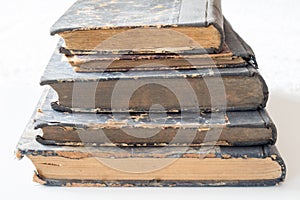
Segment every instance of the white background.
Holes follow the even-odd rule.
[[[0,89],[1,93],[0,104],[1,133],[0,148],[0,192],[1,198],[6,197],[13,199],[21,198],[42,199],[59,199],[63,198],[80,199],[84,198],[115,199],[164,199],[168,198],[177,199],[202,199],[206,198],[233,199],[267,199],[299,199],[300,193],[300,170],[299,153],[300,135],[299,131],[300,95],[300,57],[299,52],[300,40],[299,11],[300,1],[296,0],[223,0],[223,13],[232,24],[235,29],[254,49],[260,66],[260,71],[264,77],[270,89],[270,99],[268,105],[268,109],[278,129],[279,134],[278,147],[287,164],[288,174],[286,182],[278,187],[262,188],[65,188],[41,186],[32,182],[32,176],[34,168],[28,159],[18,160],[14,158],[14,149],[23,130],[34,109],[43,89],[39,85],[40,77],[56,45],[58,38],[49,36],[49,28],[66,10],[75,0],[68,0],[53,1],[48,0],[16,0],[12,1],[1,1],[0,12]]]

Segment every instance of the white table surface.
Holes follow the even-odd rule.
[[[299,53],[300,39],[300,16],[299,11],[300,1],[294,0],[223,0],[223,13],[232,24],[236,31],[251,45],[255,52],[260,66],[260,71],[264,77],[270,89],[270,98],[268,104],[268,110],[278,128],[279,136],[277,145],[287,165],[288,175],[285,183],[277,187],[261,188],[66,188],[41,186],[32,182],[32,177],[34,168],[28,159],[18,160],[14,158],[14,150],[19,138],[33,111],[43,89],[39,84],[39,80],[44,68],[50,57],[58,39],[49,35],[49,28],[68,7],[72,4],[75,0],[64,0],[56,1],[46,0],[40,1],[36,0],[14,1],[5,1],[0,8],[0,68],[0,89],[1,93],[0,104],[1,130],[2,138],[0,142],[0,170],[1,174],[0,191],[0,196],[15,199],[20,198],[43,199],[59,199],[63,198],[80,199],[87,198],[112,199],[188,199],[218,198],[223,199],[299,199],[300,193],[300,165],[298,151],[300,136],[298,127],[300,108],[300,57]]]

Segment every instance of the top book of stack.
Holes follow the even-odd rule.
[[[65,44],[64,48],[73,54],[157,54],[174,53],[178,54],[185,53],[199,54],[204,53],[218,53],[222,51],[225,39],[223,27],[223,18],[220,0],[125,0],[79,0],[51,27],[51,35],[59,34],[64,40]]]

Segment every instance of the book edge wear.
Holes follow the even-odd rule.
[[[101,180],[80,180],[50,179],[44,178],[37,173],[33,176],[35,181],[41,184],[55,186],[70,186],[119,187],[159,187],[164,186],[173,187],[182,186],[180,187],[221,186],[273,186],[278,184],[284,180],[286,175],[286,167],[283,160],[275,146],[266,145],[264,146],[242,147],[226,147],[214,146],[209,150],[216,158],[225,159],[235,158],[244,159],[253,158],[264,159],[268,158],[277,163],[280,168],[280,176],[273,179],[251,180],[230,180],[216,181],[218,180],[204,181],[168,180],[144,180],[124,180],[120,181],[116,180],[107,181]],[[144,147],[138,148],[126,147],[121,149],[112,147],[97,147],[93,148],[75,147],[46,146],[38,143],[35,139],[35,136],[39,134],[41,130],[34,130],[34,112],[33,116],[30,120],[15,150],[16,157],[20,159],[26,156],[39,156],[52,157],[61,156],[65,158],[77,159],[86,158],[93,156],[105,156],[102,158],[109,158],[113,155],[113,158],[130,158],[135,155],[139,158],[157,158],[158,155],[161,158],[187,158],[194,157],[201,154],[201,149],[192,147],[187,150],[185,148],[177,147],[168,147],[154,151],[149,151]],[[41,106],[42,102],[39,102],[37,107]],[[45,98],[45,92],[42,98]]]
[[[284,181],[284,177],[276,179],[271,180],[262,180],[240,181],[183,181],[176,181],[178,180],[171,181],[153,180],[151,181],[147,180],[143,181],[139,180],[138,181],[134,180],[111,181],[93,180],[72,180],[52,179],[42,178],[36,171],[33,176],[33,181],[42,185],[52,186],[67,187],[266,187],[279,185],[280,183]]]
[[[232,143],[227,141],[229,139],[223,138],[226,140],[218,142],[227,146],[248,146],[273,144],[277,141],[277,129],[265,110],[241,112],[226,112],[215,113],[214,118],[210,120],[209,114],[201,115],[202,114],[197,115],[199,118],[198,124],[194,126],[188,124],[194,122],[187,120],[191,118],[195,118],[196,114],[184,114],[182,117],[181,114],[169,114],[166,118],[170,122],[164,121],[162,125],[159,119],[148,119],[149,116],[145,114],[136,114],[136,116],[130,115],[129,119],[126,115],[120,113],[114,117],[110,114],[77,113],[64,113],[53,110],[49,104],[57,98],[54,91],[54,90],[49,87],[44,90],[45,95],[40,100],[41,107],[36,108],[37,111],[33,119],[35,129],[43,129],[49,127],[69,127],[64,129],[67,130],[71,129],[74,130],[78,129],[81,134],[90,129],[95,130],[96,126],[106,129],[123,129],[136,127],[148,129],[158,128],[163,130],[167,127],[170,128],[174,127],[176,129],[180,127],[184,130],[186,126],[190,130],[194,128],[194,130],[202,128],[203,130],[207,130],[207,127],[213,128],[220,127],[222,123],[224,127],[228,129],[232,128],[265,129],[269,137],[260,135],[265,140],[249,141],[246,140]],[[83,144],[90,145],[83,141],[79,142],[67,142],[57,141],[50,139],[45,139],[42,135],[38,135],[36,138],[39,142],[46,145],[71,146],[82,146]],[[100,143],[93,142],[93,146],[107,146],[106,142]],[[149,146],[160,146],[163,144],[157,143],[155,144],[146,144]],[[131,145],[125,141],[117,144]],[[185,144],[176,143],[176,145],[185,146]],[[211,121],[215,124],[205,124]],[[135,121],[131,121],[134,117]],[[241,122],[237,120],[241,118]],[[122,124],[122,126],[118,126],[118,124]]]
[[[171,12],[172,18],[164,16],[165,21],[155,20],[158,18],[154,16],[152,20],[147,18],[139,22],[130,22],[130,18],[125,24],[122,20],[111,23],[108,23],[101,18],[102,17],[100,13],[94,13],[90,9],[101,6],[103,5],[98,5],[92,0],[87,1],[85,0],[81,0],[72,5],[66,13],[51,27],[50,32],[51,35],[59,34],[65,32],[88,30],[90,30],[128,28],[133,28],[154,27],[158,28],[171,27],[204,27],[213,26],[220,33],[220,46],[216,49],[205,49],[210,53],[221,51],[225,39],[223,27],[223,18],[220,0],[200,0],[197,2],[190,0],[174,0],[171,9],[174,11]],[[153,2],[147,10],[160,6],[159,2]],[[97,23],[102,19],[103,22]],[[74,15],[80,15],[75,18]],[[81,11],[74,12],[79,9]],[[148,23],[144,21],[148,19]],[[120,3],[122,6],[121,1],[116,3]],[[119,9],[118,14],[121,13]],[[167,12],[169,16],[171,14]],[[74,20],[78,20],[78,23]],[[90,23],[91,21],[95,23]]]
[[[156,60],[161,61],[169,60],[175,62],[183,59],[187,61],[186,66],[175,65],[174,63],[166,68],[178,69],[197,68],[208,68],[209,66],[197,66],[197,62],[192,60],[197,58],[194,54],[189,57],[189,54],[172,56],[165,54],[165,56],[160,55],[159,57],[154,54],[145,56],[141,55],[135,55],[111,54],[107,52],[89,52],[69,50],[62,46],[59,49],[60,53],[65,54],[68,59],[70,59],[69,62],[75,62],[72,64],[76,72],[102,72],[103,70],[112,71],[125,71],[129,69],[128,67],[121,67],[114,69],[110,69],[108,65],[105,69],[101,69],[103,67],[96,67],[88,68],[88,61],[93,63],[103,60],[104,64],[109,61],[113,63],[116,59],[119,62],[123,60],[125,61],[132,60],[141,59],[138,57],[142,56],[144,60],[145,59],[149,61],[149,66],[140,69],[135,67],[129,70],[165,70],[165,67],[161,66],[162,67],[155,66]],[[224,22],[225,46],[226,46],[225,54],[230,52],[232,58],[238,58],[243,60],[243,62],[239,61],[239,64],[230,63],[222,64],[213,64],[217,66],[210,66],[212,67],[220,67],[224,68],[235,67],[250,65],[257,69],[258,67],[254,52],[251,48],[233,29],[230,23],[224,18],[223,20]],[[137,63],[132,62],[131,64],[135,66]],[[103,65],[100,61],[97,65]],[[75,64],[78,60],[80,64]],[[95,56],[98,59],[94,60]],[[190,59],[192,59],[190,64],[189,62]],[[98,58],[100,55],[101,59]],[[154,65],[152,68],[151,64]],[[199,56],[204,56],[199,54]],[[58,44],[59,47],[61,44]],[[207,65],[211,65],[211,63]],[[84,66],[83,68],[80,66]]]
[[[172,26],[205,26],[213,25],[223,34],[223,21],[221,5],[221,0],[201,0],[196,3],[191,0],[172,0],[174,1],[173,5],[179,7],[179,9],[171,20],[165,24],[145,24],[146,27],[151,26],[157,27],[158,25],[167,27]],[[50,34],[53,35],[58,34],[65,31],[88,30],[99,29],[109,29],[118,28],[118,26],[91,26],[93,25],[85,26],[84,24],[80,26],[74,24],[74,21],[69,20],[67,24],[61,21],[68,17],[68,19],[72,19],[71,13],[75,11],[79,8],[84,8],[84,6],[88,5],[87,0],[79,0],[73,4],[65,14],[52,26],[50,30]],[[97,18],[88,15],[90,14],[85,14],[92,18]],[[206,7],[204,12],[203,7]],[[66,25],[71,26],[66,28]],[[202,21],[197,20],[200,18]],[[134,27],[139,27],[137,26],[131,26]],[[88,1],[93,2],[93,0]]]
[[[274,186],[284,181],[286,174],[286,166],[276,147],[267,145],[266,146],[246,147],[221,147],[215,146],[210,150],[217,158],[224,159],[236,158],[247,159],[255,158],[262,159],[268,158],[279,165],[280,169],[280,176],[273,179],[249,180],[224,180],[220,181],[216,180],[193,180],[120,180],[93,180],[59,179],[50,179],[42,177],[36,172],[34,176],[34,181],[44,185],[57,186],[65,186],[114,187],[159,187],[163,186],[172,187],[186,187],[215,186]],[[102,148],[87,148],[78,147],[74,148],[70,147],[66,147],[44,146],[35,141],[34,136],[40,131],[36,130],[33,130],[32,121],[30,121],[17,146],[15,153],[17,158],[21,159],[25,156],[29,157],[33,156],[52,157],[61,157],[73,159],[81,159],[88,158],[92,156],[97,156],[97,152],[104,156],[103,158],[113,156],[112,159],[121,158],[131,158],[134,154],[139,158],[144,158],[160,156],[158,158],[181,158],[186,157],[188,160],[189,156],[195,156],[200,149],[196,148],[189,148],[187,152],[185,148],[170,147],[164,148],[159,154],[160,150],[156,151],[145,151],[145,148],[123,148],[123,149],[106,147]],[[124,154],[124,149],[132,154]]]

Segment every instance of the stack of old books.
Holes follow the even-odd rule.
[[[284,180],[286,172],[285,165],[275,146],[276,136],[276,128],[265,109],[268,97],[268,89],[262,77],[257,70],[256,60],[252,50],[231,27],[222,14],[220,0],[78,0],[55,24],[50,31],[52,35],[57,34],[62,37],[41,79],[41,85],[48,85],[40,100],[36,110],[17,147],[17,154],[19,158],[26,156],[33,162],[36,168],[34,180],[45,185],[72,186],[261,186],[276,185]]]

